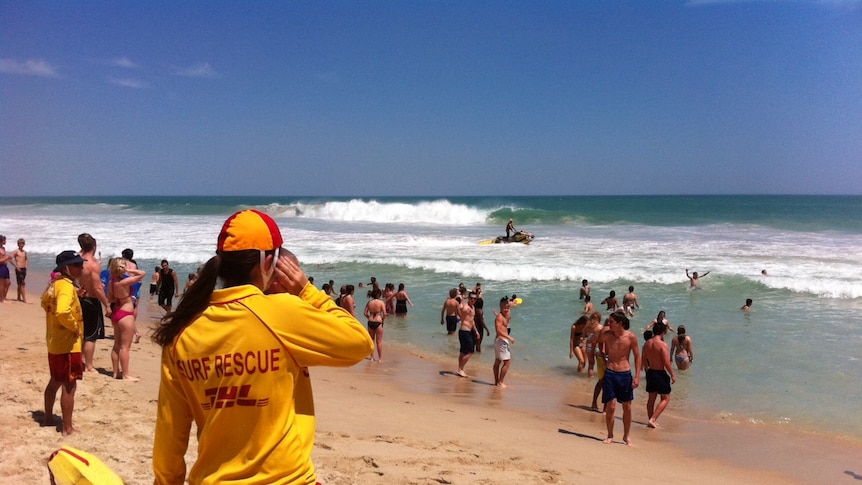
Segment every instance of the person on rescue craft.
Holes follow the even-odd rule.
[[[365,327],[310,283],[292,253],[282,248],[282,237],[277,224],[267,215],[255,210],[243,210],[229,217],[219,234],[216,255],[205,264],[196,283],[188,291],[176,309],[161,320],[152,338],[162,349],[161,376],[153,454],[155,484],[183,484],[186,478],[185,455],[192,423],[196,425],[198,440],[197,458],[188,474],[188,484],[255,483],[315,484],[318,480],[311,458],[315,435],[315,418],[308,366],[351,366],[370,356],[374,346]],[[219,279],[223,289],[214,289]]]

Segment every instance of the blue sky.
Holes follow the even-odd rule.
[[[862,0],[734,1],[346,1],[192,2],[120,1],[0,1],[0,195],[343,195],[356,196],[714,194],[862,194]]]

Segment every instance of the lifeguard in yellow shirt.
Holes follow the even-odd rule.
[[[72,418],[77,381],[83,378],[82,342],[83,338],[83,321],[82,310],[79,302],[75,280],[81,277],[85,260],[74,251],[62,251],[56,258],[56,267],[53,272],[60,274],[49,285],[41,298],[41,305],[46,313],[46,339],[50,374],[51,378],[44,392],[45,415],[43,421],[43,426],[54,426],[53,410],[58,389],[62,391],[60,402],[63,421],[62,435],[68,435],[77,431],[72,424]]]
[[[186,477],[185,456],[192,422],[196,423],[198,438],[198,456],[188,475],[188,484],[245,483],[316,484],[317,478],[311,459],[315,430],[314,408],[308,366],[352,366],[370,355],[374,347],[367,331],[357,320],[309,283],[293,254],[283,248],[280,230],[270,216],[255,210],[243,210],[227,219],[218,237],[216,256],[208,261],[174,313],[166,315],[154,333],[154,341],[162,346],[162,366],[153,460],[156,484],[183,484]],[[219,279],[223,289],[214,289]]]

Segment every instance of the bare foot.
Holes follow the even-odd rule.
[[[624,442],[625,442],[627,446],[633,447],[634,446],[633,441],[629,438],[624,438]]]
[[[600,413],[601,411],[596,404],[593,404],[590,409],[595,412]]]
[[[134,382],[140,381],[140,378],[128,375],[124,375],[122,379],[123,380]]]
[[[603,444],[612,444],[613,442],[613,437],[611,436],[604,440]]]
[[[133,343],[139,343],[141,338],[141,334],[137,331],[135,331],[133,341]]]
[[[84,370],[86,371],[84,372],[87,372],[92,373],[97,372],[95,368],[88,368]]]
[[[68,427],[69,428],[64,427],[63,432],[62,431],[63,436],[68,436],[74,433],[78,433],[78,430],[72,426]]]
[[[462,370],[458,370],[457,373],[460,377],[470,377]]]
[[[657,423],[653,420],[649,420],[647,426],[649,428],[657,428],[659,427]]]
[[[503,388],[507,388],[508,386],[501,382],[496,384],[494,384],[498,387]]]

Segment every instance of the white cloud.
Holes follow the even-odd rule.
[[[55,67],[43,60],[37,59],[29,59],[25,61],[21,61],[13,59],[0,59],[0,72],[10,74],[26,75],[46,77],[60,77]]]
[[[128,58],[126,57],[120,57],[118,58],[114,58],[107,61],[107,64],[117,67],[120,67],[130,69],[137,69],[139,66]]]
[[[128,78],[109,78],[110,83],[118,86],[136,89],[144,89],[149,87],[148,83],[139,80]]]
[[[174,68],[174,74],[178,76],[191,77],[201,77],[206,78],[217,77],[218,73],[211,67],[209,63],[201,63],[185,68]]]

